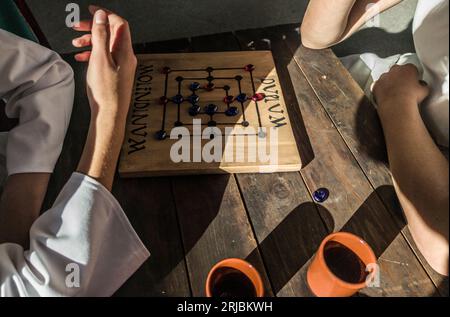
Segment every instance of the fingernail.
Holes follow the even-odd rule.
[[[425,86],[425,87],[429,85],[428,84],[427,82],[423,80],[419,80],[420,85]]]
[[[98,10],[95,14],[95,23],[101,25],[103,25],[107,23],[107,17],[106,12],[102,10]]]

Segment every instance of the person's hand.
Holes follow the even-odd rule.
[[[430,92],[428,85],[423,81],[420,78],[419,72],[415,66],[411,64],[408,64],[403,66],[395,66],[387,73],[381,76],[379,80],[373,85],[373,93],[378,106],[378,110],[380,114],[393,114],[397,111],[402,112],[409,109],[398,109],[399,105],[419,105],[426,99]]]
[[[92,32],[73,40],[74,47],[85,47],[92,46],[92,51],[87,51],[76,55],[76,60],[89,63],[87,78],[87,91],[90,103],[92,115],[86,143],[78,166],[77,171],[96,179],[108,189],[112,188],[116,167],[125,132],[126,119],[130,104],[137,63],[132,47],[131,35],[127,21],[112,12],[90,5],[89,10],[94,16],[93,21],[83,21],[74,29],[78,31],[88,31]]]
[[[91,32],[73,40],[73,46],[81,48],[92,46],[92,51],[86,51],[75,56],[76,60],[82,62],[89,62],[87,78],[87,91],[93,116],[111,122],[104,122],[110,124],[119,119],[121,124],[124,123],[129,108],[136,69],[137,61],[133,51],[129,26],[126,20],[117,15],[105,9],[90,5],[89,10],[94,17],[92,21],[82,21],[74,29],[78,31]]]

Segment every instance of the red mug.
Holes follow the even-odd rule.
[[[207,278],[206,283],[206,297],[214,297],[214,287],[218,280],[221,276],[221,270],[233,270],[238,272],[244,275],[254,288],[254,296],[259,297],[264,297],[264,287],[261,276],[257,270],[249,263],[243,260],[234,258],[229,258],[231,259],[226,259],[216,264],[210,271]]]
[[[310,289],[317,297],[350,297],[360,290],[366,287],[370,278],[374,276],[376,268],[376,257],[370,246],[362,239],[350,233],[342,232],[338,232],[330,235],[323,240],[307,272],[307,281]],[[360,275],[365,279],[350,282],[342,277],[339,277],[327,261],[327,257],[326,250],[332,250],[328,246],[339,246],[341,249],[341,255],[343,250],[351,251],[353,257],[355,254],[359,259],[354,259],[362,262],[360,266],[366,275]],[[336,260],[341,260],[340,265],[345,270],[351,268],[342,261],[342,256]],[[349,272],[354,273],[358,275],[359,272]]]

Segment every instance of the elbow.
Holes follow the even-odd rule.
[[[303,24],[302,25],[300,29],[301,39],[301,41],[303,46],[310,49],[317,50],[325,49],[330,47],[333,43],[332,41],[328,41],[315,36],[315,33],[309,28]]]

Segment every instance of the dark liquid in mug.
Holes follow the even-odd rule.
[[[252,282],[245,274],[238,270],[229,267],[225,267],[217,270],[213,275],[211,281],[211,291],[213,297],[230,298],[247,298],[256,297],[256,291],[255,287]]]
[[[357,284],[365,282],[369,274],[366,270],[366,266],[362,260],[350,249],[339,242],[331,241],[326,244],[324,250],[324,256],[327,266],[335,276],[348,283]]]

